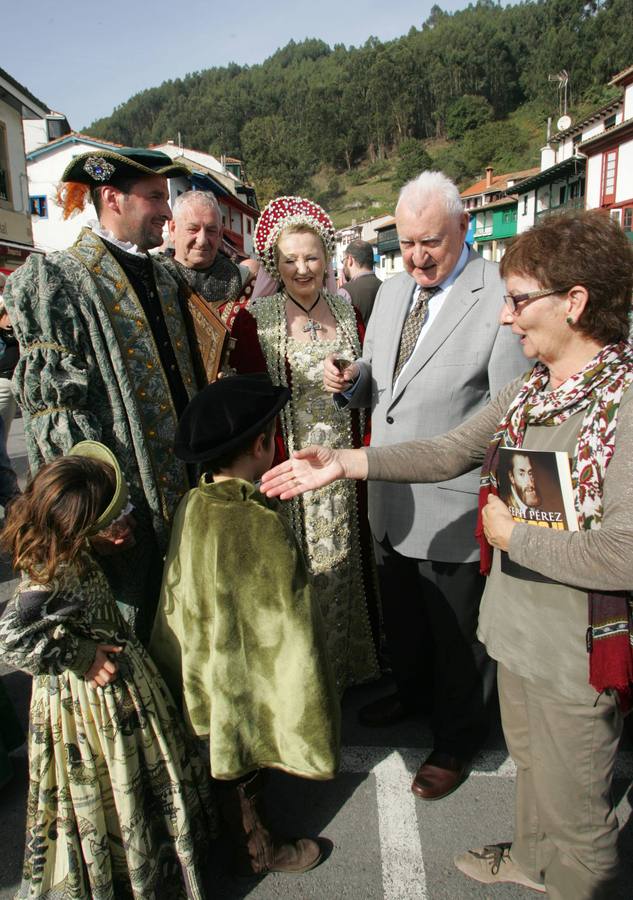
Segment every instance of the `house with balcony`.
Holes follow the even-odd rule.
[[[517,233],[517,197],[513,192],[513,186],[518,182],[537,173],[540,169],[534,168],[509,173],[495,174],[493,167],[487,166],[485,177],[461,192],[465,210],[470,213],[471,219],[468,240],[485,259],[497,262],[501,259],[508,241]]]
[[[50,114],[48,107],[5,71],[0,69],[0,271],[7,274],[22,264],[31,253],[36,252],[32,227],[25,148],[25,126],[29,121],[45,120]]]
[[[577,149],[587,157],[586,182],[586,205],[587,209],[600,208],[609,210],[611,216],[618,221],[629,238],[633,240],[633,65],[615,76],[609,83],[623,90],[621,110],[607,121],[602,129],[584,138]]]
[[[383,280],[404,271],[404,266],[396,226],[396,221],[394,217],[389,217],[382,225],[376,228],[376,239],[377,253],[380,261],[375,274]]]
[[[518,196],[517,231],[521,232],[530,228],[542,217],[572,209],[581,209],[585,207],[587,157],[581,148],[584,142],[622,122],[623,114],[623,104],[621,98],[617,98],[593,112],[575,124],[567,117],[562,117],[558,124],[566,124],[565,128],[548,137],[545,145],[541,150],[541,171],[515,184],[513,191]]]

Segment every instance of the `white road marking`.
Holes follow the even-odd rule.
[[[370,773],[375,776],[384,900],[423,900],[427,899],[426,877],[417,816],[416,800],[410,789],[411,781],[420,763],[430,752],[430,748],[399,748],[350,746],[342,749],[341,772]],[[516,773],[516,765],[504,751],[488,751],[476,756],[470,777],[494,777],[513,778]],[[625,751],[618,754],[615,770],[615,778],[633,779],[633,751]],[[625,794],[618,808],[621,823],[627,822],[629,807]]]
[[[348,746],[342,749],[341,771],[353,773],[370,773],[391,755],[399,754],[412,778],[423,759],[430,753],[430,748],[405,748]],[[514,777],[516,773],[515,764],[505,751],[486,751],[476,756],[470,776]],[[633,778],[633,751],[621,751],[616,758],[615,778]]]
[[[342,770],[349,772],[371,772],[375,776],[384,900],[424,900],[427,896],[425,871],[417,817],[416,800],[410,789],[412,776],[419,764],[420,750],[394,750],[390,748],[360,747],[345,747],[343,751]]]

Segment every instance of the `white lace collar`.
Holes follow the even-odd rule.
[[[146,251],[141,251],[136,244],[126,241],[122,241],[115,237],[113,233],[106,229],[102,228],[98,221],[94,220],[87,224],[96,235],[114,245],[120,249],[128,253],[146,258],[148,255]]]

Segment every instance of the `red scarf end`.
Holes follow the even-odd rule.
[[[617,637],[612,635],[606,640],[594,640],[590,654],[589,669],[589,683],[599,693],[609,689],[617,692],[622,713],[627,713],[633,706],[633,651],[628,633]]]

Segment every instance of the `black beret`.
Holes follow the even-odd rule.
[[[249,374],[224,377],[202,389],[190,402],[181,416],[176,433],[174,450],[177,457],[186,462],[199,462],[212,460],[229,452],[250,438],[254,438],[263,431],[268,422],[276,416],[290,398],[288,387],[274,386],[268,374]]]

